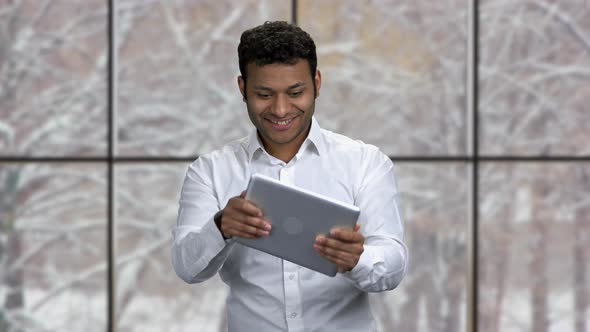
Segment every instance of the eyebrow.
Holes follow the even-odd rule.
[[[290,90],[298,88],[306,85],[306,83],[302,82],[298,82],[288,87],[287,90]],[[271,91],[275,91],[269,87],[258,85],[256,85],[252,88],[256,90]]]

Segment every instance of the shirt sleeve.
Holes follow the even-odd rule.
[[[399,198],[391,160],[378,151],[376,157],[367,159],[372,160],[361,182],[359,191],[355,200],[361,211],[359,218],[360,230],[365,238],[364,250],[356,266],[350,271],[342,274],[358,288],[370,292],[378,292],[393,289],[399,285],[406,273],[408,256],[408,250],[403,240],[403,223],[399,207]]]
[[[207,174],[206,162],[201,157],[188,168],[181,191],[177,223],[172,230],[173,242],[171,256],[172,264],[177,275],[187,283],[197,283],[208,279],[217,273],[229,255],[235,243],[231,240],[224,240],[213,219],[215,215],[220,209],[210,178]]]

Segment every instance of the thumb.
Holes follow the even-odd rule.
[[[246,194],[246,191],[242,191],[239,197],[241,198],[245,198]]]
[[[356,223],[353,229],[354,232],[358,232],[360,229],[360,224]]]

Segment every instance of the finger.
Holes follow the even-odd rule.
[[[253,234],[243,232],[238,228],[233,227],[230,223],[229,227],[227,224],[224,226],[222,226],[221,230],[224,236],[224,237],[228,238],[235,237],[251,238],[255,238],[257,237]]]
[[[247,215],[257,217],[262,217],[262,211],[254,205],[248,201],[244,199],[238,198],[232,198],[228,203],[224,211],[224,215],[230,215],[234,216],[241,215]]]
[[[266,233],[263,235],[268,235],[268,232],[270,232],[272,228],[272,227],[271,223],[267,220],[261,218],[253,217],[245,217],[245,220],[243,220],[243,223],[252,227],[255,227],[258,231],[258,232],[263,231]]]
[[[363,249],[363,242],[345,242],[338,239],[321,236],[317,236],[315,244],[336,250],[348,252],[354,254],[358,254],[362,253]]]
[[[244,199],[240,199],[238,203],[237,201],[236,209],[252,216],[261,217],[263,216],[262,211],[257,207],[249,201]]]
[[[360,224],[356,223],[353,229],[354,232],[359,232],[360,228]]]
[[[317,241],[314,245],[314,249],[319,252],[327,256],[337,258],[346,261],[352,261],[357,262],[364,250],[362,246],[346,244],[342,246],[329,246],[325,244],[319,244]]]
[[[269,221],[262,218],[257,217],[246,214],[240,210],[236,210],[230,207],[222,216],[221,225],[227,224],[228,227],[236,227],[231,225],[232,222],[248,225],[266,231],[270,231],[272,227]]]
[[[346,262],[338,258],[327,255],[325,258],[327,259],[338,266],[338,272],[344,272],[352,270],[356,265],[356,263]]]
[[[244,233],[237,231],[233,230],[226,233],[226,237],[233,237],[231,238],[238,237],[250,239],[254,239],[259,237],[252,235],[248,233]]]
[[[262,235],[267,235],[270,230],[270,224],[261,219],[253,217],[246,217],[242,221],[238,221],[238,225],[234,227],[244,232],[248,232],[254,234],[260,234],[265,233]]]
[[[226,204],[226,208],[240,209],[245,206],[248,205],[255,208],[258,212],[259,211],[261,210],[257,208],[255,204],[245,198],[246,192],[247,191],[242,191],[239,196],[232,197]]]
[[[339,240],[344,242],[357,243],[362,243],[364,242],[364,238],[362,234],[352,229],[340,228],[335,228],[330,231],[330,235],[331,237]]]
[[[356,267],[356,261],[348,261],[336,256],[331,255],[320,251],[318,251],[321,256],[331,262],[337,265],[338,267],[338,272],[343,272],[351,270],[355,265]]]
[[[272,227],[270,222],[263,218],[256,216],[252,216],[244,213],[240,211],[231,211],[234,213],[228,214],[228,218],[237,222],[251,226],[268,231],[270,231]]]
[[[252,226],[250,226],[242,224],[241,228],[239,229],[243,232],[245,232],[257,237],[266,236],[267,236],[271,233],[269,231],[264,229]]]
[[[315,245],[314,248],[325,255],[339,259],[345,262],[355,262],[358,260],[359,254],[340,250],[324,246],[319,246]]]
[[[228,222],[221,228],[224,228],[225,232],[234,236],[240,236],[244,237],[244,234],[248,234],[248,235],[253,237],[268,236],[269,234],[269,230],[265,230],[264,228],[260,228],[250,224],[234,219],[226,221]]]
[[[268,234],[262,234],[263,231],[258,230],[258,232],[256,233],[243,232],[239,231],[235,231],[233,236],[241,237],[245,238],[254,239],[266,236],[268,236]]]

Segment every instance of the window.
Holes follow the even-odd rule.
[[[315,38],[323,83],[315,114],[323,127],[378,146],[395,161],[411,262],[408,276],[397,290],[371,295],[375,316],[382,331],[587,331],[590,289],[590,198],[590,156],[587,102],[590,97],[590,9],[583,0],[560,2],[482,0],[402,1],[306,0],[187,1],[155,2],[124,0],[74,2],[59,0],[39,4],[20,0],[0,4],[0,206],[0,329],[112,331],[164,327],[173,331],[197,325],[203,332],[224,329],[226,287],[218,277],[198,285],[187,285],[175,276],[169,261],[170,228],[175,221],[179,190],[187,165],[199,155],[246,135],[251,126],[234,78],[238,75],[237,44],[241,31],[267,20],[285,20],[297,23]]]

